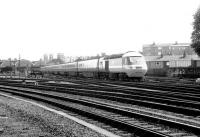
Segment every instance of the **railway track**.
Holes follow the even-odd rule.
[[[190,98],[190,95],[191,96],[195,96],[198,98],[196,99],[198,102],[200,96],[199,91],[200,86],[198,85],[194,85],[190,86],[186,85],[180,85],[182,84],[177,85],[161,83],[147,83],[149,82],[141,83],[130,82],[114,81],[93,81],[89,80],[89,81],[76,80],[73,82],[77,83],[77,82],[81,84],[81,85],[86,84],[87,86],[88,82],[91,86],[91,82],[92,83],[97,86],[97,85],[103,87],[107,86],[114,88],[119,88],[127,90],[130,89],[134,90],[138,88],[147,89],[146,91],[150,89],[155,90],[165,91],[172,95],[177,96],[181,98],[185,98],[180,96],[183,94],[187,96],[185,99]],[[195,97],[193,97],[190,99],[195,100]]]
[[[180,80],[173,79],[167,80],[167,78],[164,78],[164,81],[163,78],[155,78],[149,77],[150,81],[148,80],[144,82],[136,82],[118,81],[114,81],[110,80],[108,81],[93,79],[80,79],[82,78],[74,79],[68,79],[66,80],[65,78],[49,79],[48,78],[42,79],[28,79],[31,80],[42,82],[54,80],[55,81],[71,81],[76,83],[78,82],[82,84],[85,83],[92,83],[100,85],[105,86],[106,83],[117,85],[127,86],[134,87],[139,87],[151,89],[162,90],[172,91],[177,92],[181,91],[182,92],[188,92],[189,90],[189,93],[194,92],[198,92],[200,87],[200,85],[194,84],[195,83],[190,84],[186,84],[182,82],[180,82]],[[155,79],[155,81],[151,82],[151,79]],[[18,80],[17,78],[16,80]],[[4,82],[4,79],[3,80]]]
[[[153,82],[149,81],[141,82],[135,82],[119,81],[115,81],[109,80],[109,81],[93,79],[80,79],[82,78],[76,79],[67,79],[67,80],[63,78],[64,79],[58,78],[60,79],[54,79],[54,81],[71,81],[76,83],[79,82],[81,84],[85,83],[86,84],[91,83],[100,85],[105,86],[107,83],[112,84],[114,84],[113,88],[114,87],[117,85],[133,87],[145,88],[158,90],[162,90],[178,92],[183,92],[194,93],[199,91],[200,85],[194,84],[195,83],[190,84],[186,84],[182,82],[173,80],[170,80],[166,82],[166,80],[164,80]],[[48,81],[48,79],[44,80],[47,81]],[[113,85],[109,85],[111,86]],[[50,82],[50,79],[49,80]],[[42,83],[42,80],[41,81]]]
[[[170,83],[177,83],[178,85],[178,83],[182,84],[191,85],[195,84],[195,80],[197,79],[193,78],[186,78],[172,77],[160,77],[146,76],[146,80],[150,82],[155,82]]]
[[[75,80],[75,82],[86,83],[88,82],[96,84],[98,83],[100,86],[100,84],[103,85],[108,83],[110,84],[126,86],[133,87],[139,87],[151,89],[162,90],[178,92],[180,91],[182,92],[186,92],[190,93],[194,92],[194,93],[199,91],[200,85],[189,85],[181,83],[178,84],[174,83],[176,84],[169,82],[171,83],[161,82],[156,83],[154,82],[134,82],[118,81],[105,81],[107,82],[100,80]]]
[[[8,93],[15,95],[22,96],[31,99],[44,102],[60,108],[64,109],[68,111],[74,115],[82,117],[82,118],[89,119],[89,122],[94,123],[103,127],[121,136],[157,136],[161,137],[178,136],[183,136],[187,137],[188,136],[192,137],[199,136],[199,131],[200,127],[197,123],[190,124],[193,122],[188,123],[180,122],[171,119],[162,119],[154,116],[155,114],[148,115],[143,113],[137,113],[133,111],[129,108],[116,105],[109,103],[102,102],[90,99],[90,100],[86,99],[74,98],[66,96],[63,96],[63,94],[58,94],[55,92],[46,92],[37,90],[21,88],[15,87],[1,86],[1,92]]]
[[[200,94],[189,94],[183,93],[180,95],[179,93],[157,92],[153,92],[153,94],[147,90],[139,89],[126,89],[124,88],[120,89],[119,87],[111,88],[107,86],[107,88],[104,84],[104,86],[96,87],[96,85],[92,87],[93,86],[88,87],[88,83],[86,86],[72,85],[63,85],[54,83],[50,83],[51,86],[60,88],[61,87],[69,88],[72,90],[78,88],[80,89],[78,90],[84,89],[88,89],[88,91],[91,95],[94,94],[94,90],[105,91],[105,93],[100,93],[95,92],[95,94],[97,94],[101,96],[103,94],[105,96],[102,96],[111,99],[115,99],[122,102],[126,102],[139,103],[140,105],[158,107],[161,109],[168,110],[168,111],[172,110],[173,112],[186,114],[189,115],[198,116],[200,115],[199,111],[200,107],[200,101],[199,103],[200,97],[199,99]]]
[[[173,93],[164,92],[162,91],[158,92],[158,91],[154,92],[150,90],[136,89],[123,89],[125,88],[120,89],[119,87],[112,88],[108,86],[109,85],[103,87],[101,86],[88,86],[88,82],[86,85],[81,84],[81,85],[66,84],[48,83],[43,83],[43,85],[37,86],[37,87],[29,85],[30,86],[26,85],[26,87],[27,87],[44,90],[48,89],[50,91],[64,92],[68,92],[70,94],[87,96],[100,98],[110,100],[121,102],[129,104],[138,105],[153,108],[155,108],[180,114],[184,114],[184,115],[196,117],[200,116],[200,101],[199,94],[188,94],[182,93],[181,96],[178,92],[177,94]],[[22,86],[23,88],[23,85],[16,84],[12,83],[6,83],[6,85],[18,86]]]

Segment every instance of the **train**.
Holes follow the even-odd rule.
[[[94,59],[84,60],[80,61],[76,61],[68,63],[56,65],[53,65],[41,67],[41,72],[44,74],[60,74],[66,76],[71,76],[92,78],[107,79],[122,80],[131,79],[140,81],[143,80],[147,71],[147,65],[144,56],[140,53],[136,51],[128,51],[128,52],[120,54],[115,54]]]

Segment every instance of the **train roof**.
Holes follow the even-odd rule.
[[[135,51],[129,51],[131,52],[126,52],[123,56],[123,57],[136,56],[144,56],[140,53]]]
[[[103,59],[108,59],[121,58],[123,55],[123,53],[119,54],[116,54],[104,56],[106,57]]]
[[[71,62],[69,63],[62,64],[50,65],[43,66],[40,68],[46,68],[54,66],[63,66],[64,65],[75,64],[77,62]]]
[[[139,52],[133,51],[129,51],[125,53],[116,54],[112,54],[112,55],[105,56],[105,59],[110,59],[119,58],[127,56],[142,56]]]

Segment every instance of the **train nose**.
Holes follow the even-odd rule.
[[[144,66],[146,65],[139,65],[137,66],[129,66],[129,68],[125,71],[127,71],[127,75],[130,77],[142,77],[146,74],[147,70],[148,69]]]
[[[146,70],[142,69],[140,71],[136,70],[138,71],[133,71],[129,73],[129,76],[132,77],[141,77],[145,75],[146,74]]]

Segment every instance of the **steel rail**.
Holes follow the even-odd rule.
[[[148,115],[149,116],[136,113],[138,114],[119,108],[116,108],[116,106],[109,106],[107,103],[106,106],[104,102],[104,104],[95,102],[96,103],[89,101],[83,100],[66,97],[60,96],[38,92],[29,91],[28,92],[31,92],[31,95],[35,94],[38,95],[42,96],[47,97],[47,96],[55,99],[55,98],[60,100],[61,99],[66,101],[67,100],[71,102],[83,104],[88,106],[92,106],[91,105],[96,107],[99,108],[111,111],[111,110],[116,113],[121,113],[119,114],[131,116],[136,115],[140,117],[140,118],[142,117],[150,119],[154,121],[159,121],[161,123],[166,124],[166,123],[172,127],[178,127],[185,130],[194,132],[195,134],[199,133],[200,127],[194,126],[195,125],[190,125],[174,121],[170,121],[170,120],[156,118]],[[23,92],[23,90],[19,89],[15,89],[15,90]],[[28,93],[22,93],[23,95]],[[24,91],[27,92],[27,89]],[[8,90],[7,92],[9,92]],[[19,94],[18,92],[17,94]]]
[[[56,97],[57,99],[51,97],[45,95],[44,94],[42,98],[40,93],[40,95],[36,94],[30,94],[26,91],[22,92],[10,90],[2,90],[1,88],[1,91],[13,94],[14,95],[15,95],[38,101],[42,101],[43,102],[60,108],[66,110],[76,113],[82,116],[86,116],[92,119],[100,121],[104,123],[112,126],[116,128],[120,129],[124,131],[127,131],[136,135],[144,137],[150,137],[148,136],[157,137],[170,137],[170,135],[167,135],[163,133],[152,130],[147,129],[137,125],[131,124],[122,120],[117,119],[110,116],[100,115],[102,114],[97,114],[93,112],[89,112],[82,109],[65,105],[65,103],[64,103],[59,100],[58,99],[62,99],[60,97]],[[79,100],[69,99],[68,100],[68,101],[79,102],[83,103],[83,102]],[[66,97],[65,100],[66,102]],[[86,103],[85,101],[84,103]]]

